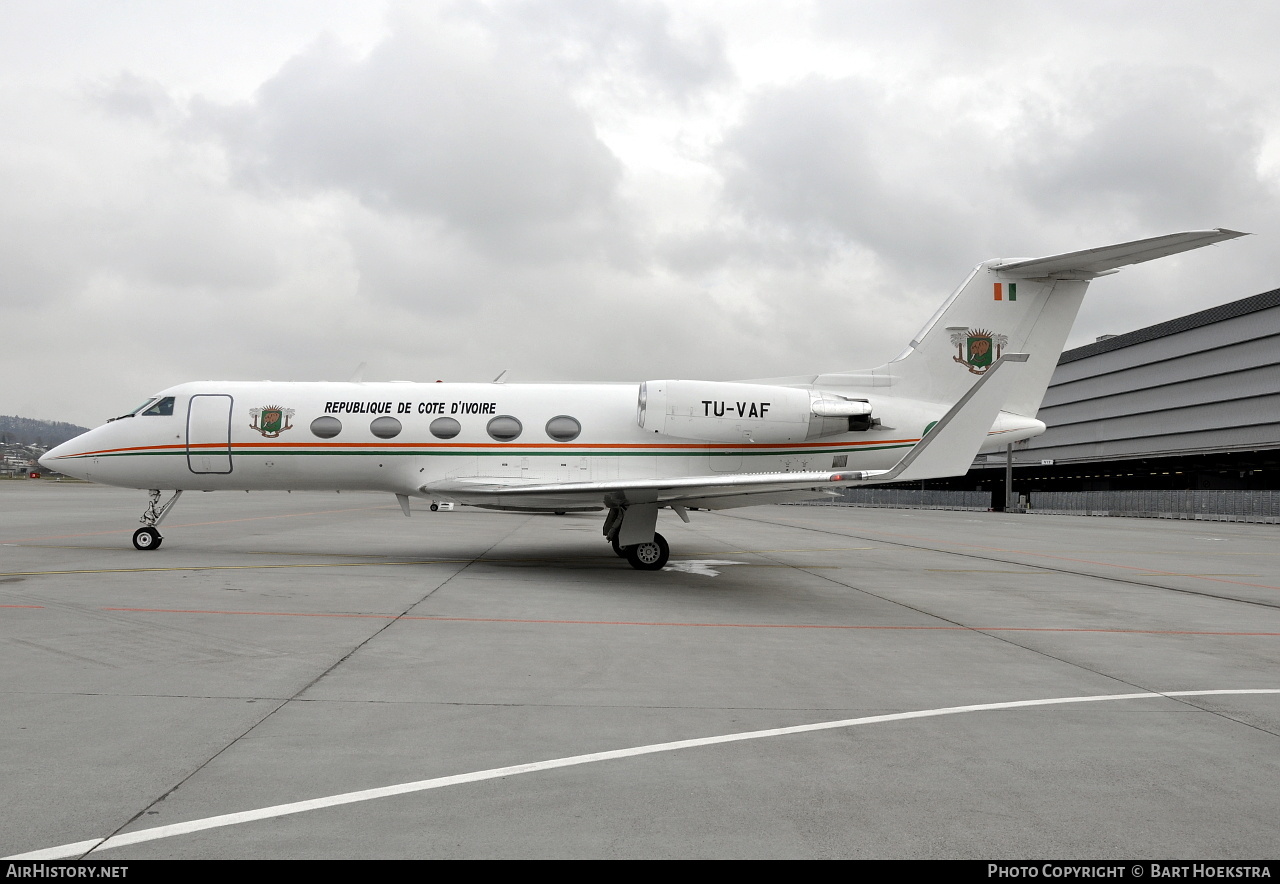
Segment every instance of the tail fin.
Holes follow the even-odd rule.
[[[1094,249],[1034,259],[991,260],[978,265],[895,360],[871,371],[820,375],[814,385],[895,386],[895,394],[940,403],[953,403],[1005,353],[1022,352],[1030,356],[1010,392],[1003,410],[1032,418],[1038,410],[1090,280],[1124,267],[1246,235],[1236,231],[1217,229],[1178,233]]]

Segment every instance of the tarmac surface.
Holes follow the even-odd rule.
[[[166,520],[162,548],[140,553],[130,545],[145,493],[45,480],[0,482],[0,783],[0,855],[102,858],[726,857],[1276,859],[1280,848],[1280,527],[1261,525],[833,507],[773,506],[659,519],[674,552],[668,571],[639,573],[614,556],[599,533],[603,516],[430,513],[422,500],[407,521],[390,494],[187,494]]]

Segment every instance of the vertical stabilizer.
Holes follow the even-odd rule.
[[[1027,353],[1029,358],[1009,392],[1004,410],[1034,417],[1088,287],[1088,280],[1032,279],[1011,276],[995,269],[996,260],[979,265],[966,282],[911,342],[906,351],[886,367],[894,379],[895,394],[928,401],[955,402],[1005,353]]]
[[[1027,353],[1028,360],[1010,389],[1003,411],[1030,417],[1036,415],[1091,279],[1116,272],[1117,268],[1209,245],[1247,234],[1223,229],[1184,232],[1042,258],[991,260],[978,265],[894,361],[869,371],[819,375],[814,387],[893,387],[893,395],[941,403],[955,402],[1006,353]]]

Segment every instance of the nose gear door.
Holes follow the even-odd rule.
[[[192,397],[189,404],[187,424],[187,458],[190,471],[199,474],[228,474],[232,472],[231,448],[231,419],[233,398],[229,395],[217,394],[200,394]]]

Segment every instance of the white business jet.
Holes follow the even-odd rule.
[[[668,542],[655,530],[659,508],[670,508],[687,523],[690,509],[717,509],[818,498],[844,487],[963,475],[978,453],[1041,434],[1046,426],[1035,417],[1090,280],[1126,266],[1243,236],[1234,230],[1216,229],[1185,232],[1043,258],[987,261],[977,266],[897,358],[874,369],[738,382],[667,379],[624,384],[194,382],[163,390],[138,408],[49,451],[40,461],[47,468],[96,482],[150,491],[150,501],[132,540],[139,551],[160,548],[158,526],[186,490],[369,490],[394,493],[407,517],[410,497],[518,512],[605,511],[603,535],[637,570],[660,570],[669,558]]]

